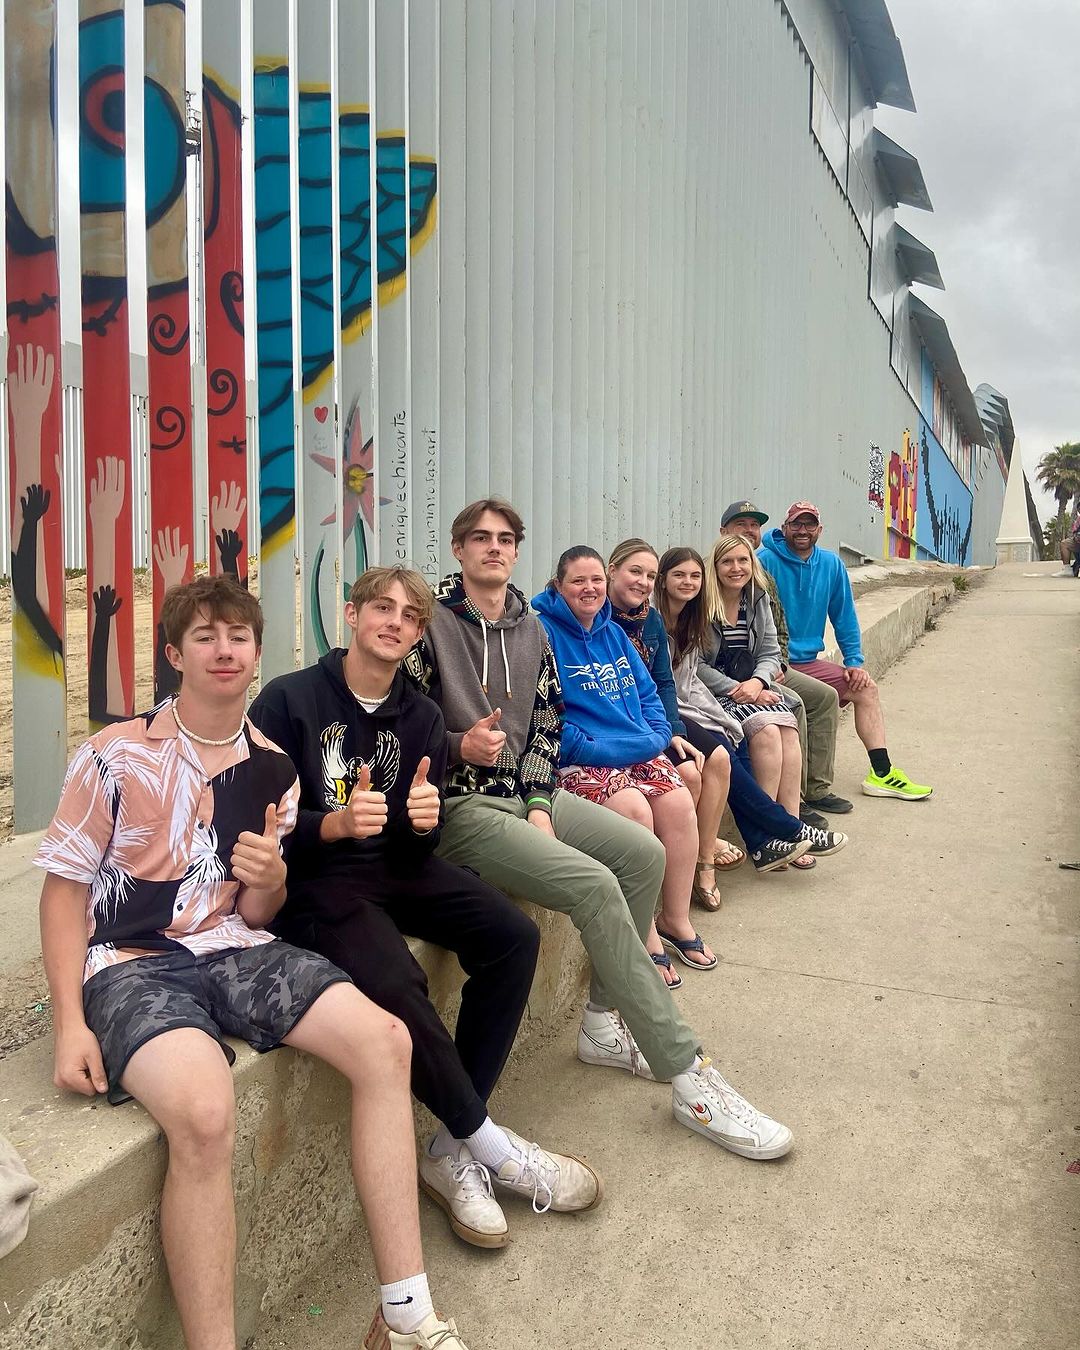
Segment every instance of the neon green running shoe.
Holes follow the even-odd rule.
[[[870,771],[861,786],[863,794],[876,797],[889,797],[907,801],[923,800],[931,796],[933,791],[932,787],[913,783],[901,769],[893,765],[889,774],[885,776],[879,776]]]

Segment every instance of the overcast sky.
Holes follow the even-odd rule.
[[[918,157],[935,210],[933,214],[902,208],[901,222],[935,251],[947,290],[916,289],[945,318],[971,388],[988,381],[1007,397],[1029,477],[1042,453],[1065,441],[1080,441],[1080,4],[1075,0],[887,0],[904,51],[917,114],[879,107],[874,120],[885,132]]]

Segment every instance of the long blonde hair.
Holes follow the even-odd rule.
[[[708,565],[705,570],[705,591],[708,616],[710,621],[724,621],[723,595],[716,573],[717,563],[741,545],[749,551],[751,570],[751,582],[764,592],[767,588],[764,571],[757,557],[752,543],[742,535],[721,535],[716,541],[709,556]]]

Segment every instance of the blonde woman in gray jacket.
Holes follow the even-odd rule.
[[[799,814],[802,755],[796,718],[775,680],[781,669],[781,654],[761,566],[748,542],[740,536],[723,535],[717,540],[704,571],[704,600],[708,624],[697,671],[702,681],[729,714],[739,722],[747,742],[753,773],[761,787],[795,817]],[[670,584],[679,585],[673,573]]]

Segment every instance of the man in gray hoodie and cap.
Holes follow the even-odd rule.
[[[562,699],[558,674],[546,635],[523,595],[509,583],[525,527],[511,504],[491,497],[463,508],[452,525],[452,551],[462,567],[438,585],[433,620],[403,666],[419,686],[440,704],[449,737],[444,827],[438,853],[511,895],[570,915],[593,963],[592,983],[578,1038],[578,1056],[586,1063],[616,1067],[648,1079],[673,1082],[673,1111],[678,1121],[742,1156],[761,1160],[783,1156],[794,1143],[789,1128],[756,1111],[717,1071],[680,1015],[644,945],[664,874],[665,854],[658,840],[635,823],[554,787],[560,752]]]

